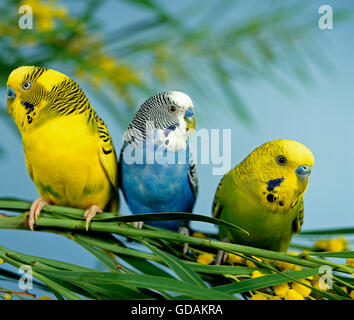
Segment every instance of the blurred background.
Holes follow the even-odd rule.
[[[297,140],[312,150],[316,160],[305,197],[305,217],[303,230],[353,226],[353,212],[354,150],[352,141],[354,136],[354,68],[353,57],[354,3],[347,1],[246,1],[188,0],[178,1],[146,0],[96,1],[53,1],[36,0],[20,1],[2,0],[0,6],[0,122],[0,198],[9,197],[32,201],[39,195],[27,172],[20,137],[6,109],[6,81],[11,70],[21,65],[36,65],[57,69],[77,81],[87,94],[94,108],[108,126],[118,153],[121,148],[123,133],[140,104],[151,95],[166,90],[180,90],[190,95],[194,102],[197,115],[197,129],[232,129],[232,166],[236,165],[256,147],[270,140],[282,138]],[[0,245],[26,253],[65,261],[91,267],[96,259],[68,239],[53,234],[0,230]],[[194,212],[210,216],[214,193],[221,176],[212,176],[212,165],[197,166],[200,189]],[[321,30],[318,25],[319,7],[325,3],[333,8],[333,30]],[[18,25],[18,8],[24,4],[33,7],[33,29],[21,30]],[[216,232],[215,228],[203,223],[192,223],[198,230]],[[121,214],[130,214],[121,195]]]

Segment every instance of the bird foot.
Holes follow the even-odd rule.
[[[228,253],[223,250],[218,250],[216,259],[215,264],[215,265],[219,265],[222,263],[220,262],[225,263],[228,257]],[[227,238],[225,238],[221,240],[223,242],[230,243],[230,240]]]
[[[144,225],[144,221],[135,221],[137,222],[133,222],[133,227],[137,228],[138,229],[142,229]]]
[[[190,234],[189,228],[184,226],[182,226],[178,228],[178,233],[189,236]],[[183,254],[186,255],[188,250],[189,245],[188,243],[184,243],[183,248]]]
[[[85,211],[84,217],[86,220],[86,231],[88,231],[91,220],[95,217],[97,213],[102,213],[102,211],[98,206],[94,205],[93,204],[90,208]]]
[[[37,198],[32,204],[30,210],[29,218],[28,223],[30,230],[34,231],[34,224],[37,220],[43,207],[49,204],[49,203],[41,198]]]

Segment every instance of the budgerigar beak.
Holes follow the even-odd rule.
[[[298,185],[300,194],[305,192],[307,188],[309,175],[311,174],[311,166],[307,165],[302,165],[297,168],[296,168],[295,172],[298,178],[299,186]]]
[[[196,127],[196,123],[195,114],[192,107],[191,107],[187,109],[185,113],[184,118],[187,124],[187,128],[189,129],[189,135],[192,135]]]

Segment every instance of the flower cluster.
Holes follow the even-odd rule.
[[[334,292],[321,277],[321,274],[304,278],[299,280],[291,281],[268,287],[263,288],[249,292],[250,295],[249,300],[295,300],[322,299],[318,294],[318,290],[325,292],[327,291]],[[267,264],[281,272],[298,271],[303,270],[303,267],[296,264],[282,261],[262,258],[254,256],[250,256],[240,253],[228,253],[227,258],[227,262],[232,265],[242,266],[254,269],[247,271],[251,273],[247,276],[225,275],[225,277],[237,281],[241,281],[248,278],[254,279],[258,279],[268,274],[264,268],[264,264]],[[316,250],[331,251],[344,251],[348,250],[348,242],[345,238],[341,237],[336,239],[322,240],[318,240],[315,245]],[[197,256],[197,262],[206,265],[213,263],[214,259],[214,255],[209,253],[202,253]],[[354,299],[354,290],[338,283],[335,285],[350,298]],[[293,251],[288,252],[289,255],[302,257],[311,251],[304,250],[301,253]],[[348,257],[346,264],[350,267],[354,267],[354,259]],[[206,238],[202,233],[196,233],[192,235],[201,238]]]
[[[330,251],[335,252],[348,250],[348,241],[344,237],[340,237],[336,239],[321,240],[323,239],[318,240],[315,244],[315,249],[322,251]]]
[[[211,264],[214,260],[214,256],[211,254],[207,253],[203,253],[203,254],[198,255],[197,260],[198,263],[205,265],[207,265]]]
[[[352,258],[348,258],[346,262],[348,266],[353,267],[354,269],[354,259]]]
[[[46,32],[50,31],[54,29],[56,25],[56,19],[63,19],[67,17],[67,8],[64,6],[58,5],[57,1],[53,0],[49,1],[33,0],[26,0],[21,3],[21,5],[26,5],[31,7],[33,11],[34,16],[35,16],[38,27],[40,32]]]
[[[16,5],[8,0],[4,0],[8,3],[7,7],[13,6],[7,12],[13,12],[0,22],[0,35],[4,40],[0,55],[0,67],[10,71],[26,60],[28,64],[49,67],[53,63],[63,63],[64,74],[66,65],[69,69],[71,74],[74,74],[89,85],[97,96],[107,102],[112,94],[117,96],[128,106],[136,105],[135,97],[131,91],[135,88],[140,86],[142,75],[138,71],[125,61],[107,51],[107,40],[101,35],[97,26],[93,29],[92,18],[83,19],[78,15],[73,15],[65,5],[61,4],[60,0],[24,0]],[[21,15],[16,13],[21,6],[31,7],[33,18],[32,29],[21,29],[18,22]],[[22,14],[28,14],[27,10]],[[8,74],[4,71],[4,77]]]

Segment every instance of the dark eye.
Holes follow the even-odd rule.
[[[26,82],[25,80],[22,84],[22,88],[25,90],[26,90],[30,89],[32,84],[31,83],[31,82],[26,80]]]
[[[278,156],[276,159],[276,160],[278,164],[283,166],[284,165],[288,162],[287,161],[286,157],[282,156]]]
[[[176,107],[172,105],[173,106],[170,106],[168,110],[170,111],[168,112],[175,113],[177,109]]]

